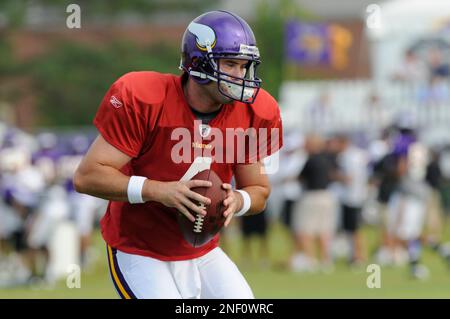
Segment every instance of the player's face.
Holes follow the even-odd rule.
[[[219,62],[219,68],[221,72],[231,75],[233,77],[238,78],[242,78],[245,76],[246,72],[246,66],[248,62],[249,61],[237,59],[220,59]],[[239,80],[238,80],[234,80],[236,83],[240,83],[243,81]],[[230,76],[229,80],[233,80]]]
[[[246,67],[248,61],[239,59],[220,59],[218,62],[219,70],[222,72],[230,75],[230,77],[222,76],[222,78],[232,81],[238,84],[242,84],[242,80],[236,79],[237,78],[243,78],[245,75],[247,70]],[[213,82],[208,85],[208,90],[209,88],[210,93],[216,102],[223,104],[231,103],[234,100],[224,95],[219,91],[217,87],[217,83]]]

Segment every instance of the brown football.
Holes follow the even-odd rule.
[[[192,180],[207,180],[212,182],[212,187],[199,187],[191,188],[191,190],[200,194],[210,199],[212,204],[205,206],[208,215],[204,216],[198,215],[191,211],[191,212],[196,218],[195,222],[192,222],[180,212],[177,216],[178,222],[182,233],[186,241],[194,247],[199,247],[204,245],[213,239],[216,234],[220,231],[224,224],[225,220],[223,216],[225,209],[223,202],[226,197],[226,191],[221,186],[223,183],[218,175],[213,170],[204,170],[193,177]]]

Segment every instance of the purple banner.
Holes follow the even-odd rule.
[[[298,21],[290,21],[286,23],[285,30],[285,44],[286,46],[285,51],[288,60],[302,64],[309,64],[313,65],[322,64],[326,65],[330,64],[330,48],[328,26],[327,24],[312,24],[302,23]]]

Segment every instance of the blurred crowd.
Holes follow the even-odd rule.
[[[448,45],[442,48],[435,45],[434,46],[422,48],[419,46],[411,48],[404,53],[403,61],[394,72],[392,76],[392,80],[406,83],[416,87],[414,94],[420,104],[430,105],[446,103],[450,102],[450,93],[448,80],[450,79],[450,68],[448,58]]]
[[[422,142],[416,129],[401,122],[384,129],[376,139],[366,139],[363,134],[347,132],[323,135],[317,133],[305,134],[297,130],[287,130],[284,137],[285,145],[279,155],[279,170],[270,176],[273,190],[264,214],[236,219],[235,224],[240,225],[243,237],[243,250],[250,253],[250,237],[255,234],[263,238],[260,252],[266,266],[270,266],[270,252],[267,243],[268,230],[275,222],[284,225],[291,235],[293,249],[287,269],[296,272],[334,271],[335,261],[345,257],[350,267],[359,267],[372,261],[382,265],[401,266],[409,263],[412,277],[425,278],[429,275],[426,263],[421,260],[421,252],[424,247],[431,249],[450,266],[450,246],[443,237],[447,214],[442,195],[450,183],[450,146],[431,147]],[[2,125],[0,151],[0,287],[28,284],[37,279],[53,282],[66,272],[65,268],[58,269],[58,259],[66,267],[69,261],[85,268],[96,259],[90,248],[92,234],[105,210],[106,201],[75,192],[72,182],[73,173],[93,140],[93,135],[76,133],[58,134],[46,132],[31,136],[15,128]],[[360,229],[365,225],[372,225],[378,234],[376,250],[369,250],[368,239]]]
[[[87,266],[92,260],[89,248],[92,232],[104,209],[105,201],[75,192],[71,177],[93,139],[87,134],[57,134],[53,132],[44,132],[31,136],[16,128],[0,123],[0,287],[29,284],[35,281],[53,282],[66,273],[68,264],[77,264],[83,267]]]
[[[417,130],[401,122],[384,129],[378,137],[371,140],[364,139],[360,134],[343,132],[327,135],[312,133],[306,135],[294,130],[285,132],[285,145],[280,154],[280,170],[271,176],[272,192],[265,214],[266,221],[280,220],[291,233],[294,246],[289,266],[290,270],[297,272],[333,271],[336,260],[345,257],[350,267],[359,268],[369,262],[375,262],[384,266],[402,266],[409,264],[410,274],[415,278],[425,278],[430,274],[426,264],[421,258],[422,248],[432,249],[450,268],[450,244],[445,242],[444,230],[447,217],[447,210],[442,196],[450,183],[450,147],[446,145],[432,147],[423,143]],[[267,235],[261,221],[254,220],[253,228],[244,225],[250,221],[243,221],[243,229],[263,237]],[[375,249],[369,249],[367,232],[361,232],[362,225],[371,225],[377,235]]]

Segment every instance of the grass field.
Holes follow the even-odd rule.
[[[344,261],[338,261],[334,272],[328,274],[324,273],[305,274],[293,273],[286,271],[285,267],[292,245],[285,229],[277,224],[271,227],[269,239],[271,267],[265,268],[258,267],[258,263],[256,249],[259,243],[254,239],[251,243],[252,250],[245,253],[245,261],[243,256],[240,236],[230,232],[228,236],[225,248],[232,259],[236,261],[253,290],[257,298],[287,298],[291,299],[304,298],[450,298],[450,270],[437,255],[426,249],[423,254],[423,262],[429,267],[431,275],[427,280],[419,281],[410,278],[407,267],[395,268],[381,268],[381,288],[369,289],[365,283],[369,274],[364,267],[357,271],[348,268]],[[36,285],[32,288],[14,288],[0,290],[0,298],[118,298],[109,277],[104,245],[99,233],[95,235],[95,246],[98,251],[98,258],[96,263],[86,271],[82,272],[81,283],[81,288],[68,289],[64,280],[52,287]],[[377,234],[376,230],[370,227],[365,227],[364,232],[369,244],[369,248],[373,248],[376,242]],[[445,240],[450,240],[449,232],[447,230]]]

